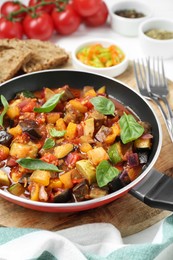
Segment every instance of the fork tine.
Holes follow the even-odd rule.
[[[143,62],[142,65],[140,64],[139,60],[136,60],[134,63],[134,69],[135,77],[138,88],[138,89],[142,89],[146,88],[146,82],[145,77],[146,79],[146,73],[145,68]]]
[[[167,88],[167,81],[165,76],[165,72],[164,68],[163,59],[162,58],[160,59],[161,63],[161,71],[163,83],[163,85],[164,83]]]

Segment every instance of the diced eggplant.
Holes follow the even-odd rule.
[[[119,177],[120,176],[116,177],[112,180],[112,181],[108,183],[109,192],[111,193],[120,189],[124,186],[122,183],[122,182]]]
[[[135,140],[134,145],[135,149],[142,151],[140,150],[150,150],[152,146],[152,142],[151,138],[145,138],[147,139],[140,137],[142,138],[137,138],[139,139]]]
[[[89,195],[91,199],[102,197],[108,194],[108,189],[104,188],[97,187],[99,186],[95,184],[96,185],[93,185],[90,187],[90,191]]]
[[[144,130],[144,134],[147,134],[152,132],[152,127],[150,123],[149,122],[145,122],[141,121],[138,123],[143,126]]]
[[[55,92],[58,93],[64,92],[64,93],[61,99],[62,101],[66,101],[74,98],[74,96],[72,92],[71,93],[70,89],[68,85],[65,85],[64,87],[57,89],[59,90]]]
[[[13,136],[9,133],[4,130],[0,130],[0,144],[7,146],[9,146],[13,138]]]
[[[89,113],[87,118],[93,118],[94,120],[95,128],[95,132],[99,132],[97,131],[99,130],[101,126],[105,124],[107,119],[107,116],[104,115],[95,110],[94,110],[90,113]]]
[[[70,189],[66,189],[61,192],[58,191],[57,195],[54,196],[53,202],[56,203],[65,203],[69,201],[70,201],[72,194],[71,190]]]
[[[127,162],[129,166],[130,167],[134,167],[139,165],[139,158],[137,153],[129,153],[127,156]]]
[[[100,142],[104,142],[108,135],[111,134],[112,131],[111,128],[107,127],[103,125],[102,125],[98,132],[96,133],[95,138]]]
[[[148,161],[149,155],[149,151],[142,151],[138,152],[138,155],[140,164],[146,164]]]
[[[131,182],[130,178],[129,177],[128,172],[126,169],[122,171],[119,176],[119,179],[122,185],[125,186]]]
[[[26,120],[24,121],[23,121],[19,123],[22,129],[22,131],[28,134],[32,140],[37,140],[41,139],[41,135],[40,135],[38,127],[39,127],[35,121],[33,120]]]
[[[74,198],[75,201],[83,201],[87,199],[89,199],[89,186],[87,181],[85,180],[75,186],[72,191]]]
[[[18,181],[18,183],[23,184],[24,184],[24,186],[28,184],[30,181],[30,177],[31,173],[27,173],[23,175]]]

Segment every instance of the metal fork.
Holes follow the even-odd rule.
[[[172,126],[173,129],[173,113],[168,101],[167,97],[169,93],[169,91],[167,81],[165,75],[163,61],[163,59],[159,58],[154,59],[150,58],[147,59],[148,74],[148,78],[151,91],[153,95],[154,95],[161,100],[162,100],[166,107],[169,115]]]
[[[150,87],[148,83],[148,71],[143,60],[141,58],[141,62],[140,64],[139,60],[134,61],[133,66],[134,64],[134,72],[137,85],[138,89],[142,96],[143,96],[148,99],[154,101],[152,102],[156,103],[160,110],[164,120],[169,134],[172,142],[173,142],[173,134],[172,125],[170,121],[170,119],[165,112],[165,111],[162,105],[159,101],[159,99],[156,95],[152,93]]]

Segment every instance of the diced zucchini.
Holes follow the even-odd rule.
[[[116,143],[111,146],[110,147],[108,151],[108,154],[110,159],[112,163],[116,164],[122,161],[123,161],[123,157],[121,148],[121,144],[122,143],[118,142]]]
[[[6,173],[1,170],[0,171],[0,186],[9,186],[10,185],[10,181]]]
[[[90,118],[84,121],[84,135],[87,136],[93,137],[94,129],[94,119],[92,118]]]
[[[15,183],[17,184],[13,184],[8,190],[11,194],[18,196],[22,195],[23,194],[25,190],[23,185],[19,183]]]
[[[69,143],[65,143],[67,144],[64,144],[60,146],[55,147],[54,152],[55,156],[59,159],[60,159],[68,155],[68,153],[70,153],[73,149],[73,147],[74,149],[73,144]]]
[[[96,170],[94,166],[93,166],[89,160],[81,160],[76,162],[76,167],[79,172],[84,176],[84,178],[88,180],[89,184],[96,182]]]

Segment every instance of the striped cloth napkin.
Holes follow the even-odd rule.
[[[123,241],[119,232],[113,225],[106,223],[87,224],[54,232],[50,231],[34,229],[16,228],[0,228],[0,260],[57,260],[87,260],[127,260],[173,260],[173,215],[169,215],[162,223],[152,243],[138,244],[123,244]]]

